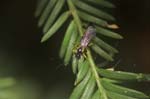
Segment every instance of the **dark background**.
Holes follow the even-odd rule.
[[[0,3],[0,72],[1,76],[12,76],[17,78],[19,83],[20,89],[14,89],[21,92],[20,90],[24,90],[22,93],[29,91],[28,93],[34,93],[30,95],[27,94],[28,99],[37,99],[37,94],[47,99],[55,99],[50,97],[56,96],[60,97],[67,96],[66,93],[68,94],[73,86],[73,81],[74,79],[69,67],[64,67],[62,61],[58,57],[58,52],[60,44],[57,40],[61,39],[58,34],[53,38],[46,43],[42,44],[40,42],[42,35],[41,29],[37,28],[37,20],[34,16],[34,12],[36,7],[36,0],[1,0]],[[124,39],[120,41],[119,46],[120,53],[117,60],[120,60],[118,67],[122,70],[135,72],[150,73],[150,37],[149,39],[150,33],[150,0],[114,0],[112,1],[118,6],[115,10],[115,15],[117,19],[117,23],[121,26],[119,30]],[[19,99],[21,96],[18,98],[13,99]],[[26,90],[23,89],[26,88]]]

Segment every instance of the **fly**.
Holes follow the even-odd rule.
[[[87,51],[85,50],[89,44],[93,37],[95,37],[96,33],[95,28],[93,26],[89,26],[86,31],[85,33],[81,39],[79,47],[78,47],[75,55],[77,59],[80,59],[81,55],[85,55],[84,56],[86,55],[83,53]]]

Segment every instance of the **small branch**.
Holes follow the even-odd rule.
[[[68,5],[71,13],[72,13],[73,18],[75,19],[75,23],[76,23],[81,37],[83,34],[82,24],[80,19],[77,13],[77,11],[74,5],[72,0],[67,0]]]
[[[106,94],[105,91],[105,90],[102,85],[100,81],[100,78],[97,72],[95,62],[94,64],[93,58],[89,49],[87,51],[88,60],[90,64],[92,71],[96,80],[97,85],[99,90],[101,94],[101,96],[102,94],[104,99],[108,99]]]

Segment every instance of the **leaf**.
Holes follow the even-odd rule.
[[[95,26],[97,33],[99,33],[105,36],[110,37],[116,39],[122,39],[124,38],[120,35],[107,29],[105,29],[101,27]]]
[[[143,79],[140,80],[139,78],[139,81],[150,81],[150,74],[143,74],[142,77]],[[141,78],[141,77],[140,76],[140,78]]]
[[[106,70],[101,68],[97,68],[98,73],[99,71],[100,76],[106,77],[106,78],[118,80],[129,81],[148,81],[150,80],[146,79],[146,76],[143,74],[139,74],[126,72],[120,71],[114,71]]]
[[[115,8],[115,5],[105,0],[87,0],[87,1],[92,3],[95,4],[109,8]]]
[[[84,63],[84,59],[85,60],[83,56],[82,55],[78,61],[78,69],[79,71]]]
[[[116,24],[109,24],[108,23],[107,28],[112,29],[119,29],[119,26]]]
[[[86,76],[83,81],[76,86],[73,91],[69,99],[79,99],[84,91],[85,88],[91,76],[91,72],[89,70]]]
[[[76,27],[76,26],[73,20],[72,20],[69,25],[66,32],[63,40],[61,46],[59,55],[61,59],[62,58],[64,57],[64,56],[69,43],[70,38],[71,40],[71,35],[73,31]]]
[[[110,45],[104,42],[104,41],[97,37],[95,37],[94,40],[95,43],[105,49],[110,52],[117,53],[118,53],[118,50],[113,47]]]
[[[45,41],[53,35],[63,24],[67,19],[69,16],[70,15],[68,11],[66,12],[64,12],[58,19],[55,23],[48,31],[42,38],[41,42],[44,42]]]
[[[85,89],[81,98],[82,99],[91,99],[94,89],[96,85],[95,79],[94,76],[92,76],[89,81]]]
[[[119,84],[126,83],[124,81],[116,80],[105,78],[101,78],[101,79],[111,83],[114,84]]]
[[[100,63],[97,64],[97,68],[98,67],[102,68],[109,65],[108,63],[110,62],[106,60],[107,61],[104,61]]]
[[[72,70],[74,74],[76,74],[78,66],[78,62],[76,57],[74,56],[76,55],[73,55],[72,66]]]
[[[150,98],[143,93],[132,89],[131,89],[123,87],[118,85],[112,84],[111,83],[106,81],[107,80],[102,80],[101,82],[105,89],[112,92],[123,95],[135,98],[142,99],[148,99]]]
[[[94,15],[98,16],[98,17],[108,20],[113,21],[116,19],[114,17],[103,11],[94,7],[90,6],[90,5],[78,0],[78,1],[75,2],[75,4],[78,8],[82,9],[82,10]]]
[[[76,84],[80,82],[85,76],[87,73],[89,69],[89,65],[88,61],[85,60],[83,63],[84,64],[81,64],[79,71],[77,75],[77,77]]]
[[[42,14],[39,20],[38,25],[40,28],[42,26],[48,17],[48,16],[50,13],[52,9],[55,5],[57,1],[58,0],[50,0],[47,5]]]
[[[40,15],[45,7],[47,3],[49,0],[43,0],[39,1],[39,2],[36,9],[35,13],[35,17],[41,16]]]
[[[102,99],[100,98],[100,94],[99,90],[95,90],[97,91],[93,94],[92,99]]]
[[[58,15],[62,9],[63,5],[65,4],[65,0],[58,0],[50,15],[47,20],[45,26],[44,24],[43,31],[44,33],[47,32],[54,22]]]
[[[70,60],[72,55],[73,45],[77,39],[78,33],[77,34],[77,29],[75,27],[72,32],[72,33],[68,46],[68,48],[67,48],[64,60],[65,65],[69,65],[68,64]]]
[[[106,26],[108,25],[106,21],[101,19],[88,14],[84,12],[78,10],[78,13],[81,19],[85,20],[83,21],[91,22],[104,27],[108,27]]]
[[[91,46],[93,50],[94,51],[102,57],[109,61],[113,61],[113,58],[103,50],[95,44]]]
[[[138,99],[136,98],[135,98],[123,95],[118,94],[113,92],[106,92],[108,93],[108,97],[112,99]]]

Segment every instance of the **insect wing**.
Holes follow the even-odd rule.
[[[87,30],[81,40],[81,46],[85,48],[86,46],[87,48],[87,46],[93,37],[96,35],[95,28],[91,26],[89,26]]]

